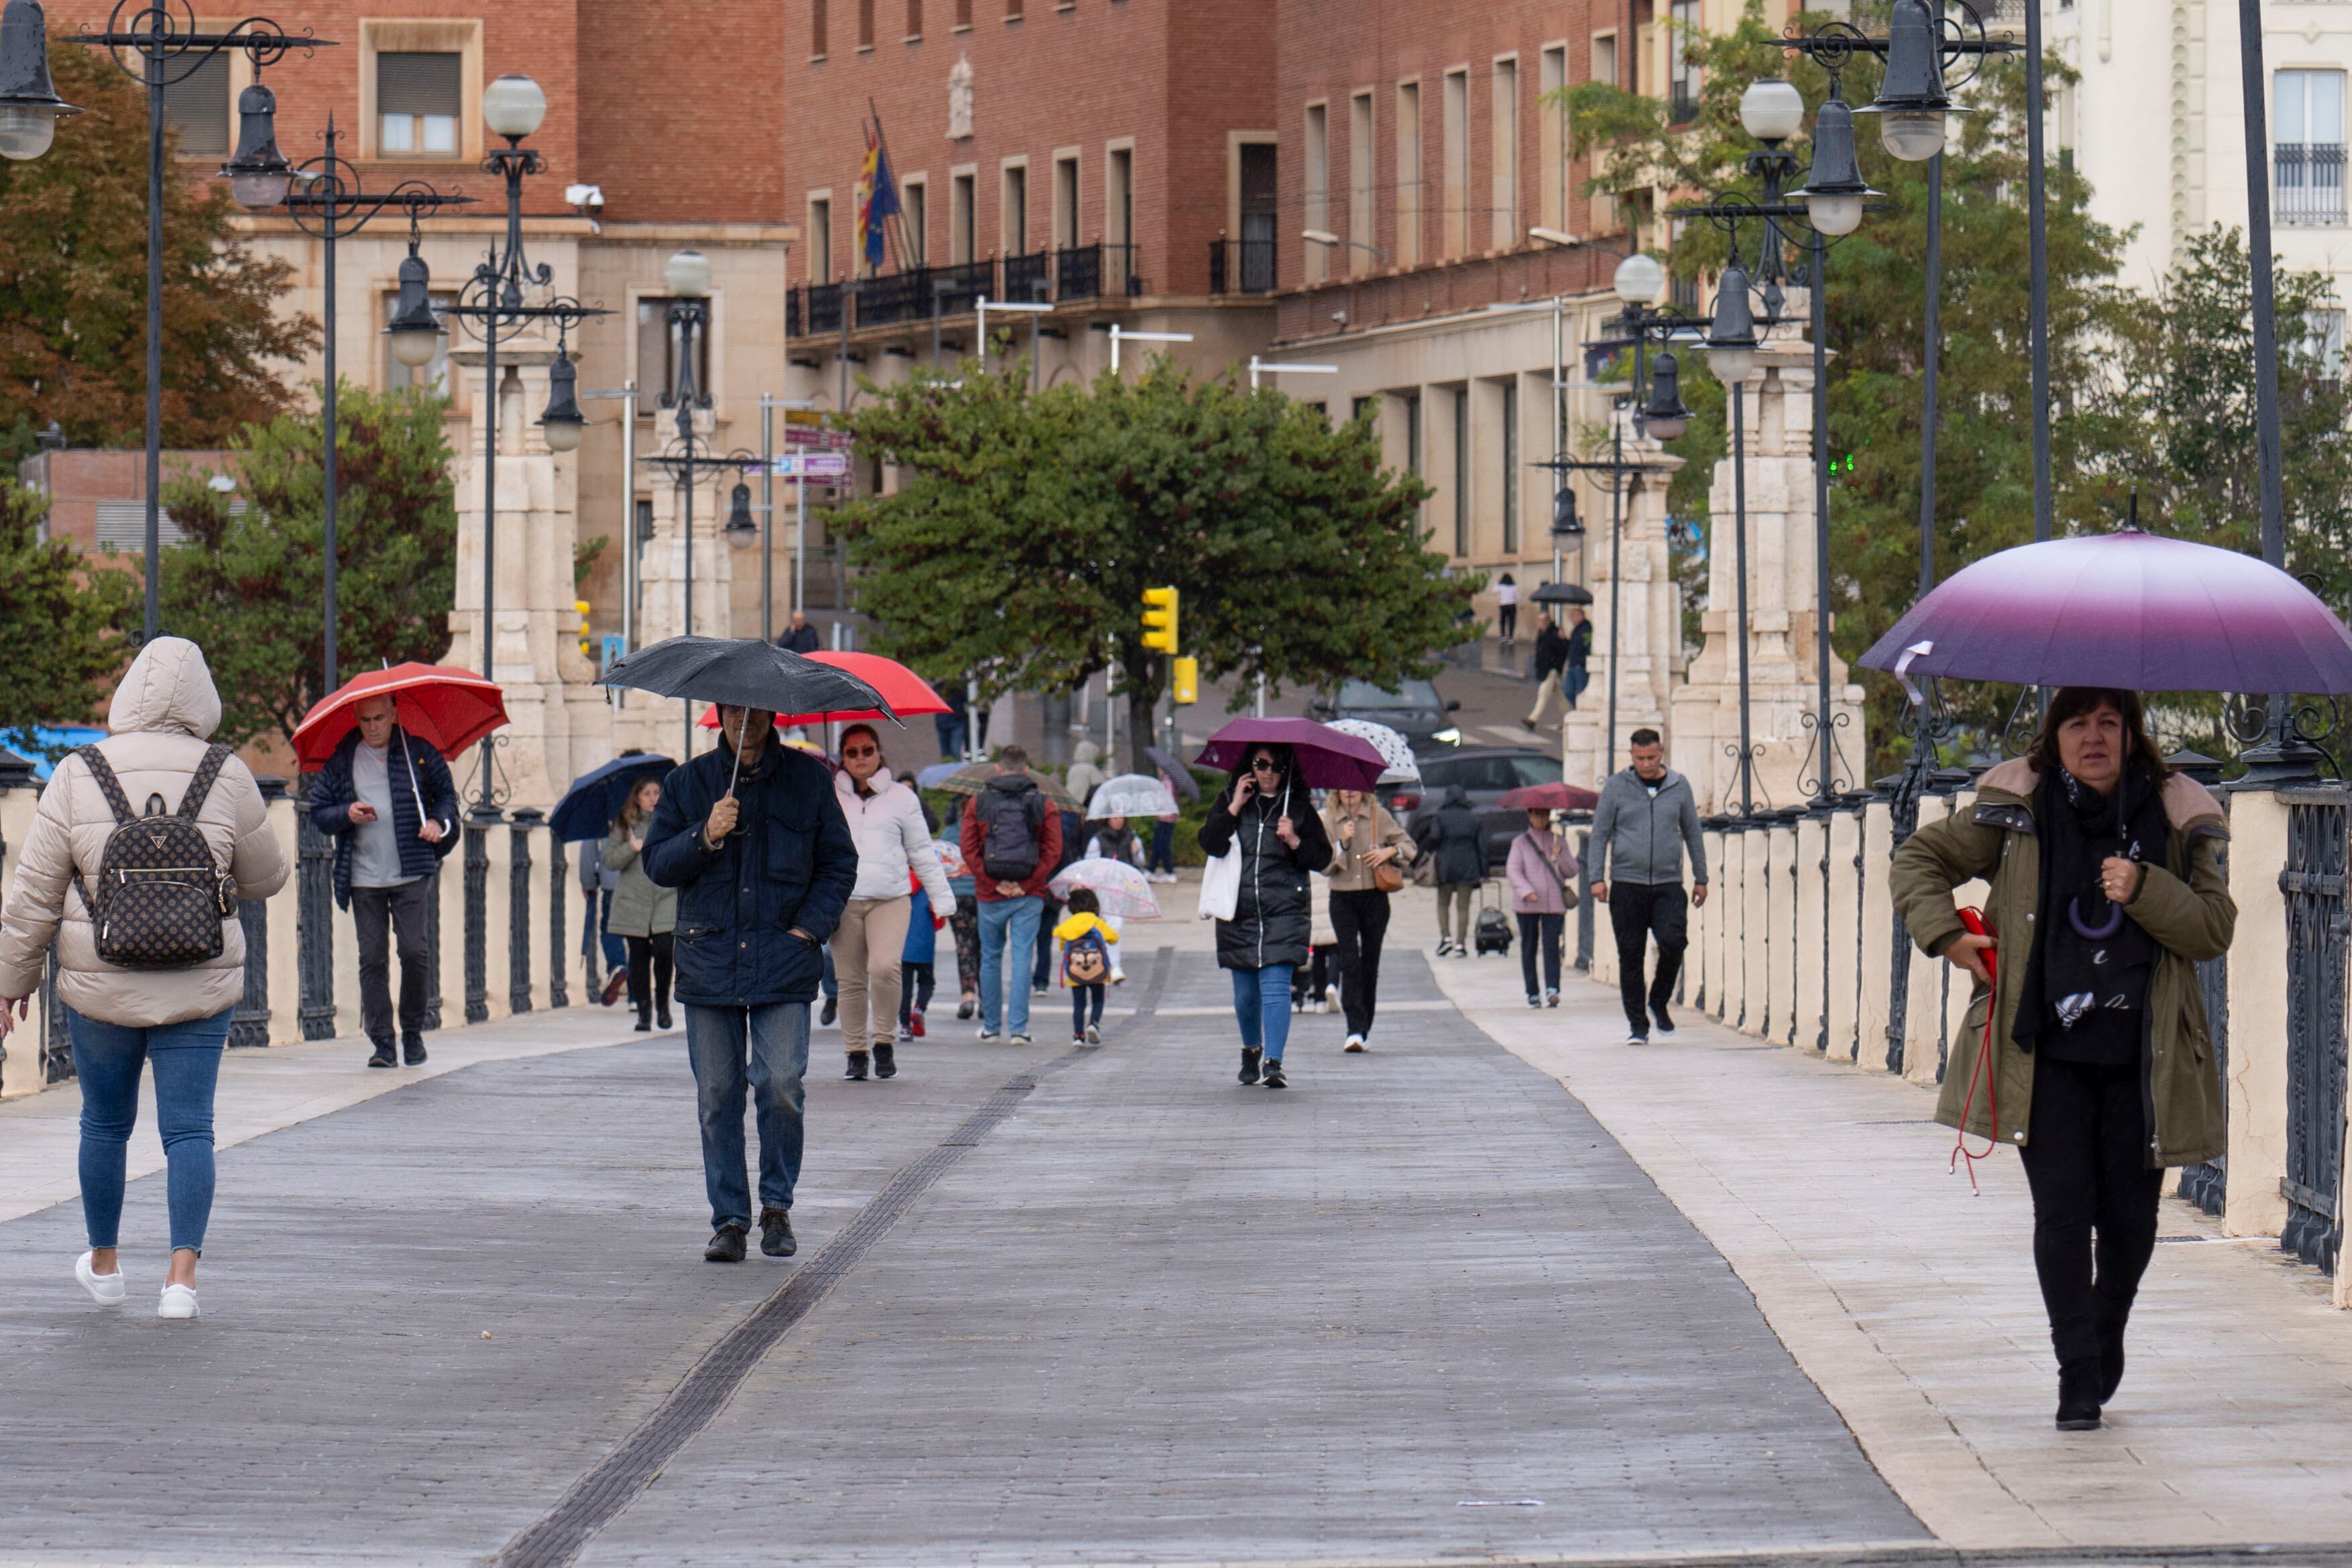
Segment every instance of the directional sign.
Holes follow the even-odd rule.
[[[847,452],[852,448],[853,439],[849,432],[795,424],[784,426],[779,432],[783,445],[789,447]]]
[[[846,453],[832,451],[807,451],[778,455],[771,459],[770,470],[773,477],[805,479],[834,479],[845,478],[850,470],[850,458]]]

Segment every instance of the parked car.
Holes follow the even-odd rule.
[[[1462,735],[1452,716],[1463,704],[1444,700],[1431,680],[1406,680],[1394,689],[1384,689],[1367,681],[1351,679],[1343,682],[1336,694],[1317,696],[1307,706],[1308,716],[1322,722],[1343,718],[1365,720],[1384,725],[1402,734],[1417,753],[1426,748],[1458,746]]]
[[[1507,792],[1522,786],[1562,782],[1563,771],[1559,757],[1531,748],[1484,747],[1444,751],[1420,758],[1421,784],[1384,787],[1381,798],[1401,824],[1410,826],[1412,814],[1425,803],[1433,805],[1452,784],[1461,784],[1478,813],[1482,845],[1490,868],[1499,869],[1507,858],[1510,841],[1527,828],[1526,814],[1518,809],[1501,810],[1496,804]]]

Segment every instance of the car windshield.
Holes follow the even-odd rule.
[[[1433,684],[1427,680],[1407,680],[1396,690],[1384,690],[1362,680],[1349,680],[1342,685],[1339,700],[1342,709],[1440,709],[1443,705]]]

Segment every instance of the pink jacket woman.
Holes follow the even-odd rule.
[[[1561,885],[1574,886],[1581,868],[1566,836],[1549,829],[1539,834],[1530,828],[1511,841],[1505,872],[1511,890],[1511,910],[1514,914],[1564,914],[1568,910]]]

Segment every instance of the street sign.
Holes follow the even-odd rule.
[[[770,472],[776,478],[808,479],[833,479],[845,478],[850,470],[850,458],[845,451],[803,451],[781,454],[770,459]]]
[[[778,433],[783,445],[787,447],[849,452],[854,439],[849,432],[794,424],[782,426]]]

